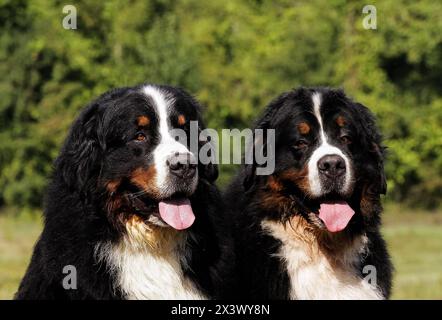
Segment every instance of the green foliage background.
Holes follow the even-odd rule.
[[[76,1],[68,2],[76,7],[78,16],[77,30],[65,30],[62,26],[64,2],[51,0],[0,0],[0,206],[39,207],[52,163],[74,117],[87,102],[110,88],[147,82],[166,83],[182,86],[195,95],[206,107],[206,118],[210,127],[219,128],[247,127],[273,97],[296,86],[324,85],[344,88],[351,96],[368,106],[376,113],[389,149],[387,167],[389,190],[388,199],[426,207],[437,207],[442,200],[442,2],[429,0],[418,1],[398,0],[369,1],[377,7],[377,30],[365,30],[362,25],[365,1],[321,0],[300,1],[233,0]],[[221,181],[226,181],[231,170],[224,170]]]

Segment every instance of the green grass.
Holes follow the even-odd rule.
[[[383,232],[388,244],[396,270],[394,278],[393,299],[442,299],[442,211],[429,213],[425,212],[412,212],[408,209],[403,209],[399,207],[388,207],[384,216]],[[31,255],[33,246],[40,233],[42,225],[41,220],[38,215],[22,214],[17,216],[10,212],[0,212],[0,299],[11,299],[16,291],[20,280],[25,271]]]
[[[384,217],[384,222],[383,233],[387,241],[396,271],[394,276],[393,299],[442,299],[442,212],[411,212],[397,207],[395,208],[387,208]]]
[[[33,246],[41,231],[42,226],[41,219],[38,215],[22,214],[18,217],[9,212],[0,212],[0,299],[11,299],[16,291],[19,283],[27,267],[32,251]]]

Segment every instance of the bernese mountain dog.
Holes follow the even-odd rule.
[[[48,189],[44,218],[44,229],[35,247],[30,264],[17,292],[16,299],[196,299],[219,298],[222,294],[225,279],[223,272],[229,268],[228,233],[223,227],[221,195],[214,184],[218,174],[216,165],[198,162],[188,146],[193,143],[199,148],[210,142],[197,136],[194,142],[189,133],[190,121],[197,121],[199,131],[204,129],[199,103],[183,90],[174,87],[146,84],[140,86],[115,89],[104,94],[85,108],[74,123],[55,164],[53,176]],[[174,129],[183,129],[187,137],[187,145],[172,135]],[[71,277],[66,285],[66,277]]]
[[[256,175],[256,169],[260,166],[256,162],[244,165],[224,195],[235,222],[236,256],[239,282],[238,290],[240,296],[258,299],[382,299],[390,297],[392,267],[385,243],[379,231],[381,207],[380,195],[386,193],[386,181],[383,168],[384,150],[374,117],[366,107],[349,99],[341,90],[322,88],[301,88],[283,94],[272,101],[257,124],[255,129],[274,129],[275,137],[274,142],[275,171],[270,175]],[[269,153],[269,139],[264,139],[261,147],[254,145]]]

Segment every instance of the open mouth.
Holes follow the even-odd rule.
[[[329,232],[336,233],[334,232],[339,232],[345,229],[354,215],[355,212],[346,200],[340,197],[330,197],[330,196],[322,199],[318,199],[317,201],[319,209],[318,210],[317,215]]]
[[[195,216],[192,209],[191,204],[189,199],[185,197],[174,197],[171,199],[167,199],[163,200],[158,203],[159,211],[160,216],[163,221],[175,229],[180,230],[187,229],[193,224],[195,220]]]
[[[168,225],[177,230],[183,230],[188,228],[195,222],[195,218],[189,198],[185,194],[177,193],[170,197],[159,200],[155,200],[145,197],[137,197],[131,198],[132,205],[139,214],[144,215],[147,213],[155,215]]]

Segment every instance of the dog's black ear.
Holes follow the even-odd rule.
[[[256,141],[255,134],[253,134],[253,140],[248,143],[245,150],[246,154],[244,158],[246,158],[248,153],[252,163],[245,161],[243,168],[243,187],[245,191],[249,190],[253,186],[256,181],[256,172],[257,164],[255,160],[256,148],[260,146],[263,147],[264,141]]]
[[[83,192],[92,181],[93,176],[98,176],[100,168],[100,164],[99,157],[103,150],[98,137],[98,131],[100,126],[98,114],[98,104],[92,104],[87,107],[80,115],[74,123],[66,140],[59,157],[56,162],[56,168],[61,174],[65,182],[70,189]]]
[[[385,152],[386,148],[382,144],[382,138],[379,130],[376,125],[376,121],[374,116],[369,109],[360,103],[355,103],[360,119],[361,127],[364,132],[364,136],[368,138],[364,143],[366,144],[372,159],[374,159],[375,167],[372,173],[372,183],[370,187],[370,192],[377,194],[386,194],[387,190],[387,185],[384,167]]]
[[[244,177],[243,182],[243,186],[244,190],[248,190],[253,186],[255,179],[255,171],[256,167],[254,163],[252,164],[248,164],[244,165],[243,170]]]
[[[387,191],[387,184],[385,172],[384,167],[384,161],[385,147],[375,143],[373,143],[372,148],[370,152],[374,153],[376,161],[377,166],[375,176],[377,181],[376,182],[374,186],[372,186],[372,192],[379,194],[383,194],[385,195]]]
[[[385,173],[383,169],[380,173],[380,177],[379,179],[380,183],[379,186],[379,190],[378,190],[380,194],[386,195],[387,191],[387,183]]]
[[[297,93],[293,92],[285,92],[276,98],[267,106],[261,119],[257,122],[253,132],[253,139],[246,147],[246,153],[245,157],[250,156],[252,160],[250,164],[246,162],[243,168],[243,186],[245,191],[249,190],[255,183],[257,179],[257,175],[256,173],[258,165],[254,156],[258,154],[275,158],[274,151],[275,146],[268,140],[269,129],[273,130],[278,126],[274,123],[279,123],[286,119],[282,115],[279,117],[277,116],[279,111],[286,101],[291,98],[295,98]],[[262,130],[261,135],[257,135],[258,130]]]

